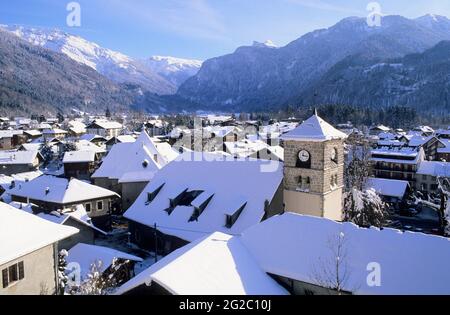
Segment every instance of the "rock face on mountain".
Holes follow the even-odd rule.
[[[434,112],[448,114],[450,110],[450,41],[443,41],[423,53],[407,55],[401,58],[382,60],[375,62],[362,59],[357,56],[350,57],[334,66],[322,79],[315,84],[310,91],[305,91],[299,99],[301,104],[310,104],[314,102],[322,104],[340,104],[357,105],[364,104],[371,107],[401,105]],[[314,96],[311,91],[316,91]]]
[[[385,16],[380,27],[368,27],[366,19],[353,17],[345,19],[328,29],[318,30],[305,35],[282,48],[265,45],[256,45],[238,48],[233,54],[205,61],[198,74],[186,81],[178,90],[178,96],[201,105],[202,109],[239,110],[248,110],[274,108],[289,104],[303,103],[301,97],[319,87],[316,83],[321,82],[333,67],[353,56],[358,56],[358,60],[379,60],[391,58],[399,58],[411,53],[420,53],[444,40],[450,40],[450,20],[444,17],[428,16],[413,20],[398,16]]]
[[[36,113],[40,114],[53,113],[60,110],[66,112],[73,108],[93,113],[102,112],[108,107],[114,110],[126,109],[133,104],[134,99],[133,92],[115,83],[96,72],[92,68],[76,62],[64,55],[29,43],[5,31],[0,30],[0,113],[10,116],[15,113]]]

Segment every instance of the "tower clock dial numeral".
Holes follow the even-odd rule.
[[[305,151],[307,150],[303,150],[301,151],[300,151],[298,156],[300,161],[304,163],[309,161],[310,160],[310,156],[309,152]]]

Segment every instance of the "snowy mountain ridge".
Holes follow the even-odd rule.
[[[189,78],[197,74],[201,67],[204,61],[189,59],[185,59],[167,56],[152,56],[144,61],[146,65],[150,67],[154,71],[168,80],[174,84],[178,87],[183,83]]]
[[[10,32],[34,45],[49,49],[56,52],[64,54],[70,58],[93,69],[115,82],[119,83],[134,84],[139,85],[146,91],[162,95],[175,93],[179,85],[183,83],[189,77],[196,74],[201,65],[201,61],[183,59],[171,57],[160,57],[154,58],[154,62],[150,63],[145,61],[134,59],[122,53],[110,49],[104,48],[79,36],[73,35],[57,29],[31,28],[13,25],[0,25],[1,28]]]

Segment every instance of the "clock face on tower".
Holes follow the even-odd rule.
[[[310,160],[310,156],[309,152],[305,151],[307,150],[303,150],[299,152],[298,157],[301,162],[304,163],[308,162]]]
[[[307,169],[311,168],[311,155],[308,151],[304,150],[300,150],[298,154],[297,163],[296,167],[301,168],[307,168]]]

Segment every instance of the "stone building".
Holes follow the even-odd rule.
[[[342,202],[344,163],[344,140],[347,136],[330,125],[316,114],[296,128],[282,137],[285,144],[284,189],[284,202],[286,211],[328,218],[335,220],[342,220]]]

